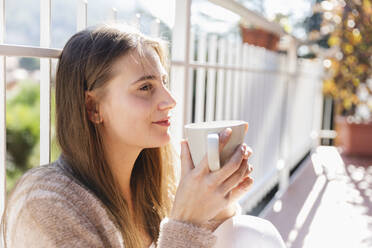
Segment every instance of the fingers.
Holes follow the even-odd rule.
[[[229,202],[235,202],[239,200],[244,194],[246,194],[250,187],[253,183],[253,179],[249,176],[247,177],[233,189],[229,192],[228,197]]]
[[[230,128],[226,128],[225,130],[219,133],[219,152],[221,153],[224,147],[225,147],[228,142],[230,138],[232,133],[232,129]]]
[[[252,167],[249,163],[248,165],[248,159],[243,159],[243,160],[238,170],[233,173],[233,175],[224,181],[221,186],[220,189],[223,194],[227,194],[229,192],[234,188],[245,178],[252,172]]]
[[[189,148],[187,140],[183,139],[181,142],[181,178],[182,178],[194,168],[194,167],[189,149]]]
[[[221,183],[231,176],[231,175],[239,169],[243,159],[246,158],[247,160],[252,153],[252,149],[247,146],[246,144],[241,144],[243,145],[238,146],[234,153],[228,162],[219,170],[212,173],[213,177],[214,176],[217,183]]]

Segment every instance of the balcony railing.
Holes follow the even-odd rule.
[[[249,122],[249,129],[245,142],[253,148],[254,154],[250,162],[254,166],[253,177],[255,181],[254,186],[241,201],[244,210],[250,211],[278,182],[282,191],[288,186],[289,172],[303,156],[309,152],[312,147],[313,141],[310,134],[319,131],[321,123],[322,103],[321,84],[322,66],[318,60],[310,61],[296,58],[297,41],[292,37],[286,54],[281,54],[246,44],[237,39],[231,40],[207,33],[196,33],[191,26],[191,0],[176,0],[175,25],[173,29],[170,88],[178,102],[174,113],[175,125],[171,127],[174,145],[179,152],[179,141],[183,136],[183,127],[185,123],[201,121],[239,119]],[[51,127],[50,123],[51,59],[57,58],[61,50],[50,48],[51,0],[41,0],[40,4],[41,8],[40,17],[41,28],[40,47],[20,46],[4,44],[5,30],[5,0],[1,0],[0,5],[0,125],[1,134],[0,139],[0,190],[0,211],[3,212],[5,199],[6,148],[5,123],[6,75],[5,71],[6,56],[39,57],[41,74],[40,87],[40,164],[50,163]],[[233,1],[215,1],[210,1],[234,12],[253,23],[281,35],[286,35],[279,26],[275,25]],[[77,29],[81,30],[87,26],[87,1],[77,1]],[[158,35],[158,22],[154,19],[152,35]],[[116,10],[112,10],[111,19],[116,19]]]

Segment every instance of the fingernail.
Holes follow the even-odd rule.
[[[224,131],[224,135],[227,136],[232,132],[232,129],[230,128],[226,128]]]
[[[252,151],[251,147],[247,146],[247,151],[251,154],[253,154],[253,149]]]
[[[241,153],[244,155],[246,151],[245,146],[243,145],[241,145]]]
[[[251,182],[247,177],[246,181],[245,179],[241,185],[243,186],[241,187],[246,187],[250,185],[251,183]]]

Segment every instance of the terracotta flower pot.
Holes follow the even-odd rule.
[[[336,146],[339,146],[343,148],[343,154],[349,155],[353,155],[364,156],[372,157],[372,120],[368,123],[349,123],[346,117],[340,116],[336,116],[335,121],[335,128],[337,132],[337,136],[335,142]]]
[[[242,38],[243,42],[246,43],[257,46],[263,47],[270,50],[276,51],[277,49],[278,44],[279,40],[279,37],[273,33],[261,29],[253,28],[247,28],[241,25],[240,28],[241,28]]]

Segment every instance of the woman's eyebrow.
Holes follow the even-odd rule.
[[[133,85],[140,82],[148,80],[155,80],[159,78],[158,76],[154,75],[145,75],[141,77],[132,83],[132,85]],[[161,76],[163,77],[162,78],[166,77],[165,78],[168,76],[165,74]]]
[[[132,83],[133,84],[135,84],[142,81],[148,80],[152,80],[157,79],[157,76],[153,75],[145,75],[141,77]]]

